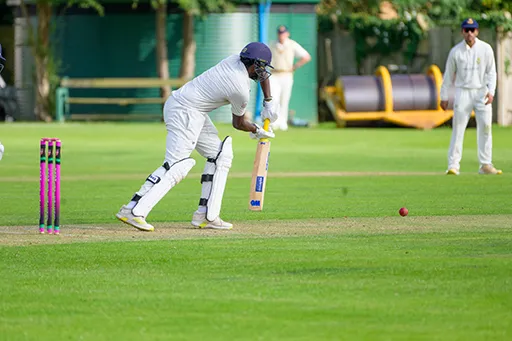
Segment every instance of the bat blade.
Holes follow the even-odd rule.
[[[249,201],[249,210],[254,211],[263,211],[264,197],[267,179],[271,142],[267,139],[260,139],[258,143],[253,168]],[[268,131],[268,120],[265,120],[264,129]]]

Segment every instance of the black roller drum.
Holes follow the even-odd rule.
[[[409,75],[392,75],[391,77],[393,98],[393,107],[394,111],[413,110],[414,106],[413,89],[413,85]]]
[[[394,111],[419,110],[435,110],[437,98],[436,89],[433,79],[425,75],[417,74],[413,74],[411,75],[395,75],[391,76],[393,92],[393,101]]]
[[[425,75],[418,74],[410,75],[413,87],[414,110],[437,110],[437,91],[434,80],[430,77]]]
[[[346,112],[365,112],[384,111],[384,94],[382,84],[380,77],[370,76],[344,76],[340,78],[343,88],[345,108]]]

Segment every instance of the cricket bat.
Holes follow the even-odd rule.
[[[262,211],[264,202],[264,197],[266,184],[270,151],[270,142],[268,138],[263,138],[258,141],[256,153],[253,168],[251,186],[249,200],[249,210],[254,211]],[[265,119],[263,127],[264,130],[268,131],[270,122],[268,119]]]

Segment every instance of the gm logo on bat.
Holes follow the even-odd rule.
[[[264,181],[264,177],[262,176],[257,176],[256,180],[255,189],[256,192],[262,192],[263,188]]]
[[[255,206],[261,206],[261,204],[260,200],[251,200],[250,204],[254,207]]]

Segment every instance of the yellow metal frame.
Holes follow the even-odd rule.
[[[383,89],[384,91],[385,107],[384,111],[389,114],[393,112],[393,94],[391,78],[390,74],[387,68],[383,66],[379,66],[376,71],[375,74],[376,76],[381,78]]]
[[[338,78],[335,83],[335,91],[338,97],[339,102],[342,109],[345,110],[346,110],[345,96],[343,95],[344,89],[344,84],[342,83],[340,78]]]
[[[431,65],[427,71],[427,75],[433,78],[436,86],[437,94],[437,110],[442,110],[440,104],[440,90],[442,85],[443,77],[441,72],[438,66],[433,64],[434,65]]]
[[[442,83],[442,74],[439,68],[435,65],[431,65],[426,74],[434,80],[437,91],[437,110],[420,110],[394,111],[393,104],[393,91],[392,87],[391,76],[387,68],[383,66],[379,66],[376,70],[375,75],[381,78],[384,94],[384,98],[385,102],[384,111],[360,112],[347,112],[344,93],[344,86],[339,77],[334,86],[327,86],[321,89],[321,96],[331,111],[339,127],[345,126],[347,121],[365,121],[382,120],[394,123],[400,125],[413,127],[421,129],[431,129],[439,126],[451,119],[453,116],[453,110],[442,110],[440,106],[440,90]]]

